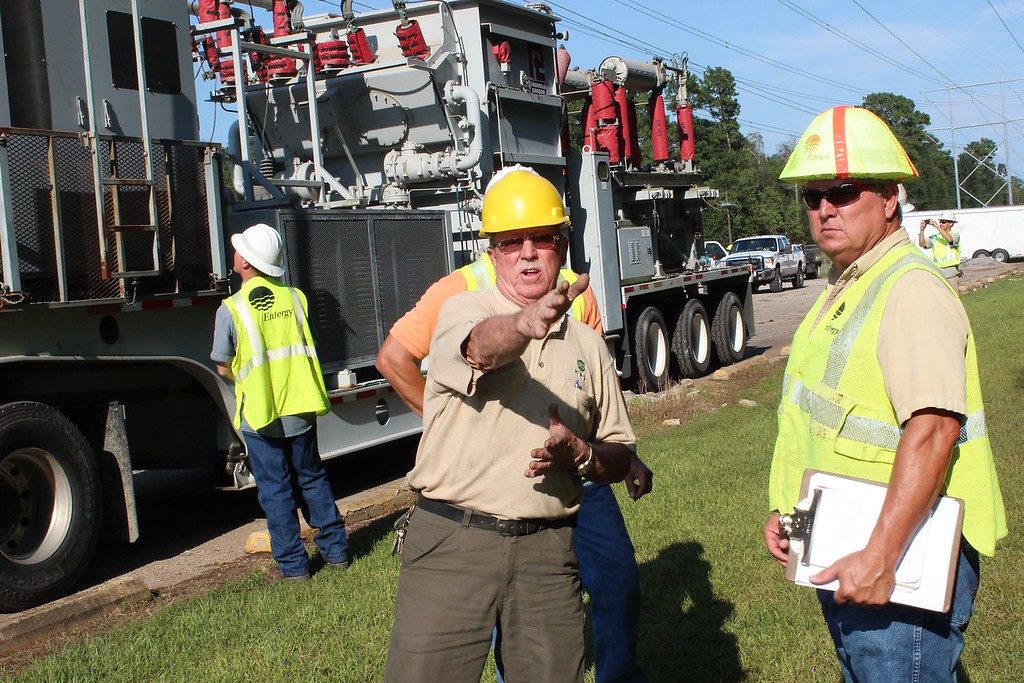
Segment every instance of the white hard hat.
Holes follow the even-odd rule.
[[[259,223],[248,228],[240,234],[232,235],[231,242],[236,251],[251,265],[260,272],[271,277],[280,277],[285,271],[281,265],[283,253],[283,244],[280,234],[272,227],[263,223]]]
[[[957,221],[952,211],[943,211],[939,217],[938,221],[946,221],[956,223]]]
[[[915,211],[915,205],[909,203],[905,186],[901,183],[897,184],[898,190],[898,201],[904,213]]]

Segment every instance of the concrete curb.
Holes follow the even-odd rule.
[[[3,617],[0,621],[0,654],[9,653],[30,642],[58,633],[67,628],[81,623],[98,615],[110,612],[120,607],[140,604],[153,598],[151,592],[139,579],[132,577],[121,577],[21,613]]]

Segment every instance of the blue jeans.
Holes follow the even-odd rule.
[[[647,680],[637,660],[637,635],[641,605],[640,598],[639,573],[634,550],[617,501],[610,485],[587,482],[574,535],[574,550],[578,560],[581,583],[590,597],[590,610],[596,683],[642,682]],[[500,634],[495,631],[495,650],[499,683],[502,682],[500,654]]]
[[[348,541],[343,522],[336,506],[333,493],[317,449],[316,430],[315,425],[308,431],[293,437],[267,438],[251,432],[243,432],[251,469],[256,480],[259,501],[266,515],[273,556],[284,576],[299,576],[308,574],[308,560],[301,537],[296,512],[301,502],[296,497],[300,495],[305,504],[304,509],[310,526],[319,530],[314,540],[325,560],[331,563],[343,563],[348,561]]]
[[[979,584],[979,564],[977,551],[962,542],[950,612],[944,614],[898,605],[890,605],[880,609],[835,604],[831,591],[817,591],[822,611],[834,642],[844,680],[848,683],[888,682],[892,681],[921,682],[956,681],[956,666],[964,644],[964,633],[972,613],[974,600]]]

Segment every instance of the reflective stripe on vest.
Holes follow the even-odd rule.
[[[467,284],[467,291],[474,291],[493,288],[496,280],[496,276],[493,265],[488,254],[484,253],[480,258],[458,270],[463,276]],[[570,313],[575,320],[583,321],[584,315],[584,298],[582,294],[574,299],[570,307]],[[562,268],[559,272],[558,282],[566,282],[573,284],[579,276],[570,269]]]

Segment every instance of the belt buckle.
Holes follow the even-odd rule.
[[[519,520],[503,519],[497,519],[495,529],[500,536],[517,536],[521,535]]]

